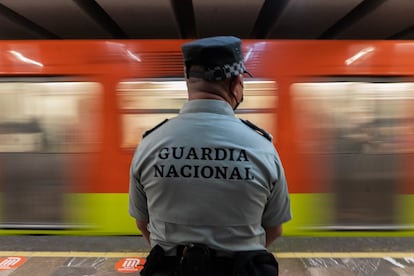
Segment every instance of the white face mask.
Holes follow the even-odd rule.
[[[244,94],[242,94],[242,97],[239,103],[238,99],[237,101],[237,97],[232,94],[236,102],[236,104],[234,108],[232,109],[235,110],[236,110],[240,104],[241,103],[243,102],[244,98]],[[240,82],[241,87],[244,89],[244,86],[242,82]]]
[[[236,104],[234,108],[232,109],[235,110],[236,110],[240,104],[241,103],[243,102],[244,97],[243,94],[240,102],[238,101],[236,96],[234,96],[235,100],[236,100]]]

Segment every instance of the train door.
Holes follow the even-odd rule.
[[[395,229],[399,227],[397,219],[397,197],[403,186],[408,173],[404,164],[408,154],[413,152],[412,142],[414,123],[410,109],[414,102],[414,84],[391,79],[373,78],[375,79],[338,80],[308,83],[300,83],[293,85],[294,99],[298,120],[298,127],[304,128],[302,137],[298,138],[303,153],[307,152],[315,157],[324,156],[326,170],[322,171],[323,177],[329,184],[328,191],[333,193],[332,208],[332,220],[329,227],[342,230],[380,230]]]
[[[58,78],[16,78],[2,79],[0,83],[0,229],[64,229],[71,226],[70,215],[76,206],[69,206],[70,194],[80,190],[79,185],[85,185],[85,180],[74,171],[80,163],[88,167],[87,159],[90,153],[97,150],[99,121],[97,121],[99,100],[99,85],[91,82],[82,82]]]

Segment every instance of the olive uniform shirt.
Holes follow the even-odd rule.
[[[283,167],[276,150],[271,142],[236,117],[231,107],[227,102],[216,100],[192,100],[183,105],[179,115],[148,131],[134,154],[130,172],[129,211],[130,215],[140,221],[149,221],[148,228],[150,232],[151,246],[158,244],[168,251],[180,244],[195,243],[202,243],[221,251],[259,250],[265,248],[265,234],[264,227],[271,227],[279,225],[291,219],[290,201]]]

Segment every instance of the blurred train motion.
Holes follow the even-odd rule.
[[[0,234],[48,234],[125,235],[138,234],[133,220],[127,213],[127,197],[130,159],[143,132],[164,119],[175,115],[186,100],[186,91],[180,47],[183,42],[178,40],[70,41],[0,41]],[[284,164],[289,182],[294,219],[285,226],[284,235],[414,235],[414,41],[262,41],[246,40],[243,45],[247,66],[255,77],[245,80],[245,98],[236,115],[248,119],[271,132]]]

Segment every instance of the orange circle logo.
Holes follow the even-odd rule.
[[[7,270],[14,269],[20,266],[21,265],[26,261],[25,257],[11,256],[12,257],[8,257],[0,258],[0,270]]]
[[[143,268],[146,261],[146,259],[144,258],[126,258],[122,259],[116,263],[115,267],[118,272],[125,273],[130,273],[140,271],[138,272],[142,271]]]

